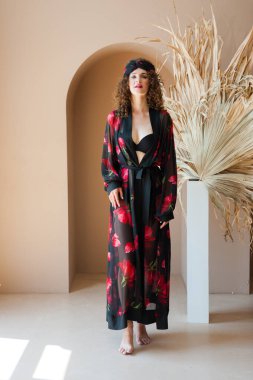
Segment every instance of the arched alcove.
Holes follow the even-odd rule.
[[[106,193],[103,189],[103,182],[100,170],[103,138],[107,114],[113,109],[113,93],[119,80],[122,76],[124,66],[128,60],[140,56],[147,58],[159,66],[162,61],[157,61],[158,51],[146,45],[134,43],[130,44],[123,43],[115,45],[111,45],[98,51],[81,64],[74,76],[70,85],[67,98],[67,130],[68,152],[68,183],[69,205],[69,279],[71,284],[75,273],[105,273],[107,256],[107,232],[109,217],[109,201]]]

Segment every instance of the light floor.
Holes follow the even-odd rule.
[[[244,295],[220,294],[210,295],[210,324],[192,324],[186,322],[186,296],[181,277],[175,275],[171,277],[169,330],[155,330],[155,324],[148,325],[147,330],[151,338],[151,344],[144,346],[135,346],[135,352],[131,355],[123,355],[117,351],[123,331],[109,330],[105,318],[105,276],[76,275],[71,294],[56,294],[0,295],[0,380],[28,380],[32,379],[49,380],[110,380],[140,379],[145,380],[182,380],[212,380],[253,379],[253,295]]]

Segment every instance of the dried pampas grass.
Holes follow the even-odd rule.
[[[206,183],[213,206],[219,210],[225,223],[224,237],[226,241],[228,235],[233,242],[232,232],[235,221],[240,234],[243,229],[250,229],[252,222],[253,192],[253,76],[246,73],[252,60],[253,32],[252,28],[238,49],[225,71],[221,73],[220,66],[221,47],[223,43],[217,32],[216,22],[211,6],[212,18],[207,21],[203,16],[201,21],[186,29],[184,36],[179,32],[175,33],[168,18],[169,28],[155,25],[169,34],[169,42],[164,42],[158,38],[138,37],[136,38],[165,44],[168,50],[164,54],[166,58],[158,71],[159,73],[172,51],[173,57],[173,68],[174,82],[164,92],[165,105],[170,113],[174,123],[174,131],[177,154],[177,161],[179,178],[178,187],[178,193],[184,216],[185,214],[181,198],[181,189],[184,182],[190,179],[198,179]]]

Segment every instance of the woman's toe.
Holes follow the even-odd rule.
[[[137,340],[137,344],[142,345],[143,345],[143,342],[141,338],[137,337],[136,342]]]

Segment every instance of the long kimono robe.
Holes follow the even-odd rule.
[[[110,201],[108,242],[106,293],[106,319],[109,329],[119,330],[127,327],[127,320],[133,320],[145,324],[156,323],[156,329],[168,329],[169,298],[170,292],[170,274],[171,252],[170,229],[169,223],[160,230],[160,222],[174,219],[173,211],[175,207],[177,195],[177,174],[176,157],[173,133],[173,121],[167,111],[149,108],[149,114],[154,136],[154,142],[139,163],[132,138],[132,112],[130,107],[129,116],[121,118],[115,114],[115,110],[108,114],[105,129],[102,153],[101,171],[104,181],[104,190],[108,193],[118,187],[122,187],[124,196],[120,201],[120,206],[113,207]]]

